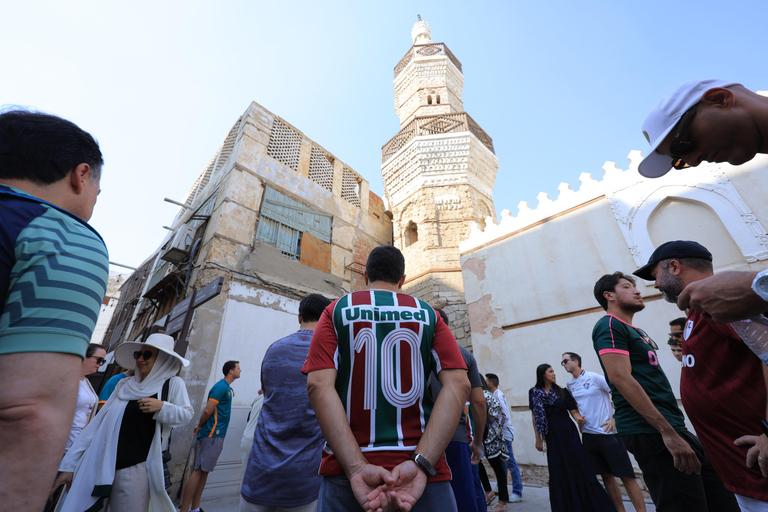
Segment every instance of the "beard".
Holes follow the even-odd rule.
[[[645,304],[641,302],[640,303],[632,302],[625,302],[619,298],[617,298],[617,304],[620,308],[622,310],[626,312],[632,313],[636,313],[643,310],[645,308]]]
[[[662,293],[664,299],[668,302],[675,304],[677,304],[677,299],[684,287],[681,279],[678,277],[670,275],[667,271],[662,271],[658,279],[658,288]]]

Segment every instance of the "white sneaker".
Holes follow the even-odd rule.
[[[523,501],[523,497],[521,495],[514,493],[513,492],[510,496],[508,503],[515,503]]]

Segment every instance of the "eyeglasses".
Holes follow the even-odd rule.
[[[682,337],[683,335],[683,333],[681,332],[671,332],[670,331],[669,336],[674,338],[677,337]]]
[[[144,361],[150,360],[149,359],[155,354],[151,351],[147,350],[148,351],[135,351],[133,354],[134,359],[137,360],[142,357]]]
[[[106,363],[108,361],[104,358],[95,356],[91,356],[91,358],[96,358],[96,361],[98,365],[102,365]]]
[[[670,144],[670,153],[675,156],[672,161],[672,166],[676,169],[683,169],[689,166],[679,157],[691,153],[695,148],[693,142],[680,140],[680,138],[690,125],[696,112],[697,105],[692,105],[683,115],[676,131],[674,138]]]
[[[644,341],[650,345],[654,350],[658,350],[659,348],[655,341],[649,336],[646,332],[639,328],[636,328],[636,329],[638,333]]]
[[[570,361],[573,361],[573,359],[563,359],[560,364],[563,366],[565,366],[566,363]]]

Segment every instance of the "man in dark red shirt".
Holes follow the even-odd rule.
[[[745,462],[747,455],[746,441],[740,439],[738,447],[734,442],[750,430],[759,431],[761,420],[766,419],[766,384],[768,380],[768,369],[741,340],[729,324],[717,324],[698,310],[690,310],[683,332],[683,348],[681,382],[681,396],[685,410],[697,433],[708,457],[726,487],[735,494],[742,510],[766,510],[768,504],[768,490],[768,483],[757,466],[749,468]],[[693,241],[675,241],[665,243],[655,250],[647,265],[637,270],[634,274],[646,280],[655,280],[655,285],[669,301],[674,302],[682,290],[689,284],[713,275],[712,255],[706,248]]]

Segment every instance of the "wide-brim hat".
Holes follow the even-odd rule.
[[[135,365],[136,361],[133,356],[133,352],[142,350],[147,346],[151,346],[179,360],[184,367],[189,366],[189,361],[182,357],[174,351],[175,340],[171,336],[164,334],[156,333],[149,336],[145,343],[135,341],[122,343],[115,351],[115,361],[122,367],[126,369],[135,369]]]
[[[642,126],[643,133],[651,146],[650,151],[638,166],[638,171],[642,176],[650,178],[661,177],[672,169],[672,157],[655,152],[656,150],[678,123],[685,112],[694,105],[700,102],[703,95],[708,90],[719,87],[723,88],[741,84],[730,81],[714,79],[685,82],[658,102],[647,116]]]

